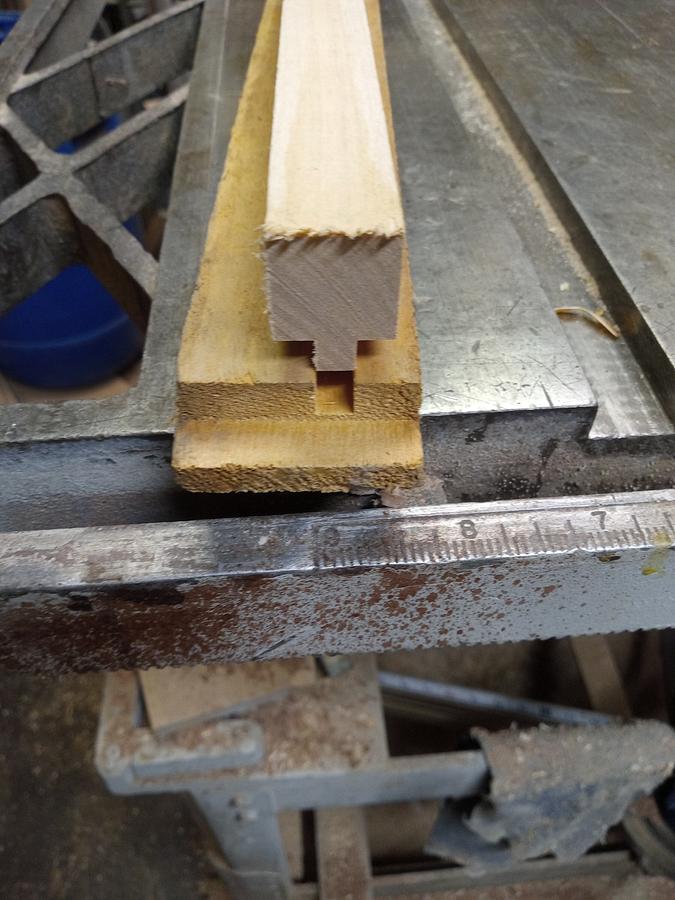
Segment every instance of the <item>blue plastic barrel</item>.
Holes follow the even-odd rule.
[[[50,388],[70,388],[94,383],[111,377],[130,364],[140,355],[143,341],[140,332],[115,300],[84,265],[72,265],[0,319],[0,368],[10,378],[32,385]]]
[[[20,17],[20,12],[16,11],[2,11],[0,14],[0,43],[5,39]]]
[[[83,386],[110,378],[135,360],[141,353],[143,341],[140,332],[112,296],[84,265],[76,264],[70,266],[36,292],[0,318],[0,370],[10,378],[35,386],[51,388],[69,388]],[[0,14],[0,41],[5,38],[19,14]],[[59,152],[74,152],[83,141],[75,140],[59,148]],[[138,237],[140,229],[138,219],[127,222],[127,228]],[[109,131],[119,123],[114,116],[101,126]]]

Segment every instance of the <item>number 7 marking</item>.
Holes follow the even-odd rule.
[[[600,529],[605,530],[605,524],[607,513],[603,510],[599,510],[597,511],[593,511],[589,514],[594,517],[597,517],[599,521],[599,525]]]

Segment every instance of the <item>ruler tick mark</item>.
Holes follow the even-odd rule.
[[[631,516],[633,523],[634,521],[636,531],[642,541],[644,542],[648,541],[644,531],[641,526],[635,514]]]
[[[512,549],[509,536],[507,531],[503,523],[500,523],[500,529],[504,542],[505,549],[510,553],[513,553]]]

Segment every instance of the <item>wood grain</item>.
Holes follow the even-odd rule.
[[[155,732],[162,734],[223,716],[250,710],[255,706],[284,696],[290,689],[314,684],[318,678],[315,661],[311,656],[300,659],[159,669],[149,669],[138,673],[142,687],[146,711],[150,725]]]
[[[180,485],[190,490],[225,492],[243,490],[260,492],[293,491],[347,492],[355,488],[386,488],[392,485],[410,486],[416,482],[422,463],[422,452],[418,424],[409,420],[356,420],[352,421],[310,420],[202,420],[186,421],[177,429],[174,447],[174,464]]]
[[[184,329],[178,365],[178,416],[173,462],[179,483],[190,490],[348,490],[351,484],[365,485],[372,476],[374,487],[413,484],[423,461],[418,421],[421,387],[411,281],[404,246],[399,334],[395,340],[370,341],[362,346],[355,372],[346,378],[316,372],[310,359],[311,344],[273,341],[267,320],[263,262],[260,255],[260,236],[266,208],[268,167],[281,1],[268,0],[253,52],[210,225],[198,280]],[[378,4],[369,0],[368,7],[383,95],[388,104]]]
[[[314,363],[319,370],[354,370],[358,340],[392,339],[396,336],[403,248],[404,223],[392,146],[364,0],[285,0],[282,14],[268,180],[267,205],[263,235],[270,322],[274,339],[314,341]]]

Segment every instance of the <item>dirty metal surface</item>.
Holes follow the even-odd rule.
[[[352,853],[359,854],[358,872],[352,859],[352,887],[368,888],[369,862],[362,811],[351,807],[414,796],[431,797],[472,795],[485,788],[486,766],[481,752],[422,755],[389,759],[374,656],[354,658],[350,669],[315,685],[292,689],[289,697],[260,706],[243,720],[217,723],[231,729],[224,734],[221,759],[217,758],[217,741],[183,737],[183,751],[174,739],[168,742],[171,758],[167,757],[167,744],[160,740],[151,747],[140,709],[140,686],[132,672],[108,674],[100,718],[95,763],[111,791],[121,794],[188,792],[220,848],[227,865],[218,867],[234,895],[241,898],[276,897],[289,899],[292,894],[288,862],[278,822],[280,811],[301,809],[330,810],[318,825],[319,853],[341,856],[340,873],[345,871]],[[235,760],[243,742],[234,729],[258,728],[263,751],[261,760]],[[345,880],[335,881],[335,866],[331,864],[330,873],[319,863],[319,876],[328,896],[344,896]],[[345,845],[344,816],[361,816],[361,828]],[[145,746],[144,769],[138,766],[138,744]],[[208,761],[208,767],[194,767],[195,758]]]
[[[672,772],[675,735],[668,725],[654,721],[639,722],[589,727],[547,727],[519,731],[514,730],[491,733],[477,728],[473,733],[484,751],[491,775],[489,793],[466,817],[451,800],[443,807],[427,845],[429,852],[461,863],[474,873],[508,868],[516,862],[552,853],[557,859],[573,861],[602,839],[610,825],[616,824],[636,797],[649,794]]]
[[[123,794],[189,792],[203,813],[234,872],[237,890],[256,884],[259,877],[282,893],[269,896],[318,897],[320,888],[330,891],[337,870],[323,868],[326,856],[336,854],[347,869],[352,853],[352,886],[371,896],[394,896],[451,890],[481,889],[525,883],[545,884],[567,878],[579,890],[585,880],[624,879],[638,874],[628,853],[614,850],[573,861],[545,859],[525,863],[518,861],[509,869],[477,877],[464,867],[383,875],[371,870],[364,840],[353,843],[362,811],[352,807],[413,797],[442,798],[480,797],[489,789],[488,764],[480,751],[388,757],[373,656],[354,659],[352,669],[324,681],[320,691],[316,686],[294,689],[296,703],[273,702],[256,711],[256,717],[228,723],[241,728],[257,723],[264,748],[262,760],[236,768],[230,741],[225,738],[220,766],[214,754],[209,768],[198,772],[181,763],[179,751],[164,771],[142,770],[135,764],[136,746],[147,730],[139,709],[139,686],[132,672],[108,674],[96,749],[96,765],[112,791]],[[276,820],[280,810],[314,808],[317,818],[319,885],[302,884],[289,893],[288,873]],[[630,725],[624,755],[616,754],[608,773],[613,787],[628,758],[638,760],[640,773],[631,775],[633,786],[640,777],[664,776],[672,758],[672,734],[661,722]],[[485,738],[496,796],[505,805],[532,790],[532,769],[517,753],[518,734],[510,731]],[[545,735],[533,768],[536,783],[538,770],[562,755],[564,763],[545,779],[557,788],[569,777],[570,761],[558,741],[553,748]],[[584,746],[572,748],[589,756],[598,746],[598,729],[563,729],[564,734],[583,735]],[[586,767],[585,788],[592,789],[597,764]],[[185,757],[200,752],[200,745],[186,742]],[[344,896],[345,879],[339,878],[336,896]],[[147,763],[152,765],[153,750],[149,747]],[[279,732],[275,717],[285,725]],[[608,742],[615,748],[616,733]],[[156,761],[166,763],[160,751]]]
[[[589,242],[598,266],[611,286],[611,310],[654,384],[671,419],[675,416],[675,306],[672,299],[673,267],[672,209],[675,202],[672,150],[675,133],[675,120],[671,113],[675,99],[674,62],[675,4],[670,0],[648,0],[637,5],[628,0],[591,4],[576,0],[558,6],[539,0],[513,4],[503,0],[484,5],[461,0],[443,0],[449,27],[491,85],[493,98],[499,93],[531,147],[564,194]]]
[[[350,669],[337,678],[321,678],[315,684],[291,689],[286,697],[275,699],[247,712],[244,716],[212,723],[207,727],[183,729],[167,740],[158,738],[151,747],[148,742],[149,728],[133,714],[140,704],[140,688],[134,673],[116,673],[107,678],[97,748],[98,765],[112,785],[118,777],[126,783],[163,781],[173,775],[193,781],[195,776],[221,777],[226,770],[232,778],[243,778],[247,773],[258,778],[282,777],[294,772],[326,772],[370,767],[386,757],[386,739],[373,658],[365,656],[354,660]],[[242,732],[221,738],[222,753],[219,762],[212,753],[218,743],[218,737],[212,730],[216,724],[235,724]],[[137,763],[138,747],[148,745],[144,758],[149,763],[153,755],[157,757],[158,769],[140,769]],[[183,764],[179,758],[181,751],[190,761],[197,752],[209,763],[199,771],[193,766]],[[172,770],[163,764],[167,746],[176,760]],[[242,758],[243,741],[249,747],[248,758]]]
[[[249,720],[225,720],[188,727],[169,737],[158,738],[144,719],[140,689],[135,674],[126,673],[106,681],[103,704],[108,712],[97,736],[97,757],[103,761],[111,779],[128,768],[135,778],[151,778],[175,774],[188,776],[209,774],[215,770],[257,764],[264,755],[264,740],[260,726]]]
[[[628,495],[432,507],[407,510],[376,510],[332,516],[269,517],[91,529],[67,529],[6,535],[0,547],[0,657],[5,667],[60,671],[229,661],[501,641],[673,626],[672,591],[675,497],[672,491]]]
[[[158,793],[187,790],[199,795],[213,795],[216,802],[262,790],[273,798],[275,811],[351,805],[373,802],[392,802],[412,796],[431,797],[472,795],[483,788],[487,769],[483,756],[479,751],[389,758],[373,657],[356,658],[352,670],[334,678],[325,678],[319,686],[293,689],[290,699],[264,705],[241,721],[259,729],[264,749],[262,760],[233,768],[227,743],[220,767],[214,763],[201,772],[176,764],[172,772],[139,771],[135,763],[136,744],[146,731],[138,721],[139,688],[133,673],[109,673],[97,737],[96,765],[111,790],[116,793]]]

